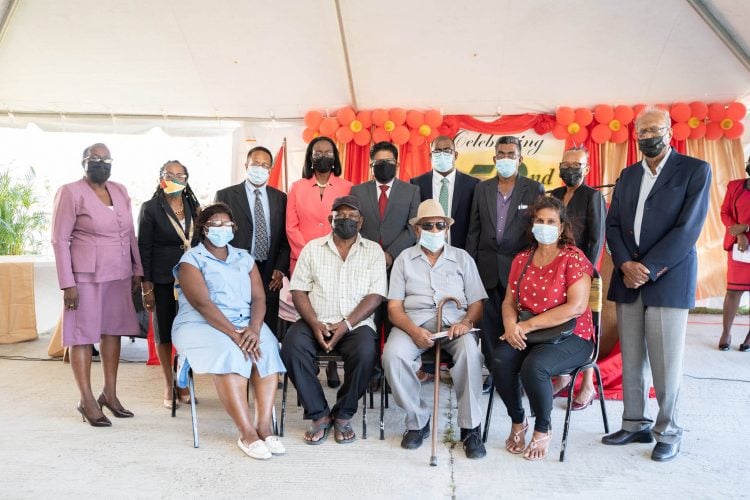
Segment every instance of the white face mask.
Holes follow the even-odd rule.
[[[552,244],[556,242],[559,238],[559,227],[551,225],[543,224],[533,224],[532,232],[536,240],[541,244]]]
[[[423,230],[422,229],[419,244],[431,252],[435,252],[442,248],[445,244],[445,238],[446,234],[444,231],[436,232],[432,232]]]
[[[247,169],[246,174],[249,181],[253,184],[257,186],[261,186],[265,184],[268,180],[270,175],[270,171],[265,168],[260,166],[250,165]]]

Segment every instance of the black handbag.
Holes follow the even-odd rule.
[[[576,324],[576,318],[573,318],[562,324],[529,332],[526,337],[526,344],[530,345],[543,344],[555,344],[560,342],[572,335]],[[520,302],[520,294],[521,282],[533,257],[534,251],[532,250],[519,278],[516,287],[516,306],[518,313],[517,322],[524,321],[536,316],[535,314],[528,310],[521,307]]]

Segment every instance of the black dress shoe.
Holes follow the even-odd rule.
[[[602,443],[608,445],[623,445],[635,442],[642,443],[650,443],[654,440],[650,430],[646,430],[634,432],[624,430],[620,430],[616,432],[602,437]]]
[[[479,427],[469,430],[465,429],[461,429],[461,433],[466,435],[462,437],[463,447],[467,458],[472,459],[478,459],[486,456],[486,450],[481,438]]]
[[[493,378],[492,374],[489,374],[485,379],[483,383],[482,389],[482,393],[484,394],[488,394],[491,390],[493,386]]]
[[[680,442],[669,444],[671,443],[657,442],[652,452],[651,457],[652,460],[660,462],[668,461],[674,458],[678,455],[680,448]]]
[[[401,443],[401,447],[405,449],[415,449],[419,448],[422,444],[424,439],[430,435],[429,419],[427,423],[422,429],[416,430],[407,430],[404,434]]]

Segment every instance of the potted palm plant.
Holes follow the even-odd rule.
[[[38,199],[34,191],[35,171],[31,167],[22,179],[15,179],[10,170],[6,169],[0,172],[0,255],[17,255],[38,253],[42,243],[42,231],[47,226],[48,215],[37,208]]]

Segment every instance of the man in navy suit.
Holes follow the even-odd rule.
[[[704,161],[679,154],[669,147],[672,134],[669,113],[657,108],[645,108],[635,121],[639,148],[644,156],[643,160],[624,169],[615,188],[606,221],[606,235],[614,266],[608,299],[615,302],[623,363],[623,410],[622,429],[603,438],[602,443],[610,445],[622,445],[634,442],[648,443],[658,441],[651,454],[652,461],[668,461],[679,454],[682,430],[677,421],[677,405],[682,373],[685,335],[689,308],[694,306],[697,276],[697,257],[695,245],[707,215],[711,177],[710,165]],[[647,412],[649,385],[646,370],[650,364],[659,410],[655,424]]]
[[[480,180],[458,171],[455,167],[455,161],[458,157],[453,139],[447,136],[439,136],[433,140],[431,158],[432,170],[409,181],[420,188],[421,201],[434,198],[441,204],[445,213],[450,215],[455,221],[450,229],[449,244],[454,247],[465,249],[470,213],[473,197],[474,189]]]

